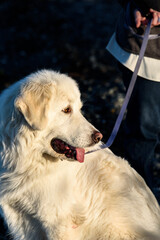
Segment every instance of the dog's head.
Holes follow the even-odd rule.
[[[101,140],[102,134],[98,131],[82,116],[81,111],[82,103],[80,99],[80,93],[75,81],[66,75],[46,70],[44,70],[28,76],[19,84],[18,96],[15,97],[14,104],[16,116],[21,116],[20,126],[18,126],[22,134],[26,134],[24,128],[35,134],[35,143],[37,146],[41,146],[41,152],[51,155],[53,157],[65,156],[71,159],[76,159],[83,163],[85,149],[84,149],[97,143]],[[15,88],[11,88],[9,92],[15,90]]]

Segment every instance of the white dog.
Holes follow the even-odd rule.
[[[160,240],[160,209],[155,198],[143,180],[129,165],[126,161],[116,156],[109,150],[100,150],[83,156],[85,152],[92,149],[101,140],[102,136],[81,114],[82,105],[78,88],[74,80],[64,75],[51,71],[43,70],[29,76],[11,86],[1,94],[0,103],[0,202],[4,217],[15,240],[134,240]]]

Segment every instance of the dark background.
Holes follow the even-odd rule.
[[[82,100],[84,103],[84,112],[87,119],[93,123],[104,134],[104,142],[109,136],[117,114],[123,100],[124,90],[120,74],[115,64],[116,62],[105,48],[114,30],[118,14],[121,9],[116,0],[30,0],[8,0],[0,3],[0,90],[2,90],[14,82],[35,71],[46,68],[51,69],[65,73],[77,80],[82,94]]]
[[[8,0],[4,1],[0,1],[0,90],[2,90],[14,82],[35,71],[46,68],[51,69],[65,73],[77,80],[82,94],[82,100],[84,104],[83,110],[85,117],[103,133],[105,143],[108,138],[114,125],[118,113],[122,104],[124,96],[124,88],[122,82],[121,76],[116,66],[116,62],[112,57],[105,49],[106,46],[111,36],[114,31],[118,15],[121,9],[116,0],[26,0]],[[123,143],[122,126],[114,143],[111,148],[117,155],[123,156]],[[5,230],[2,220],[0,220],[0,240],[6,240],[10,239]],[[160,163],[157,162],[155,173],[156,181],[157,185],[160,186],[157,176],[160,168]]]

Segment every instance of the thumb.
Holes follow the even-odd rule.
[[[145,20],[147,18],[143,17],[142,18],[141,12],[136,9],[134,12],[134,16],[135,20],[136,28],[139,28],[141,24],[141,22]]]

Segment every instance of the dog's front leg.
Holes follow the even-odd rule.
[[[25,212],[20,212],[15,208],[14,208],[8,204],[3,204],[2,207],[4,219],[6,220],[8,226],[9,232],[13,238],[13,239],[20,240],[47,240],[46,234],[45,233],[41,227],[41,225],[38,221],[28,214],[25,214]]]

